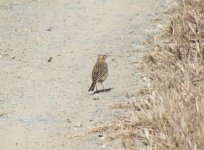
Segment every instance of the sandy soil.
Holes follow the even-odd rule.
[[[143,54],[143,47],[140,45],[150,31],[157,31],[157,26],[152,22],[166,5],[163,0],[55,0],[0,0],[0,7],[0,74],[0,150],[77,150],[122,149],[119,142],[108,142],[103,138],[99,138],[97,134],[87,134],[88,129],[92,127],[95,123],[111,119],[118,112],[113,112],[107,108],[109,104],[116,102],[125,101],[125,91],[131,93],[142,85],[142,80],[134,64],[140,59]],[[104,84],[106,88],[112,88],[110,92],[94,94],[87,92],[91,82],[91,72],[98,54],[106,54],[110,55],[107,61],[109,65],[109,75],[108,80]]]

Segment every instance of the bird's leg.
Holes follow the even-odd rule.
[[[102,82],[101,81],[102,88],[103,86],[103,91],[105,91],[104,87]]]
[[[96,85],[96,92],[97,90],[97,83]]]

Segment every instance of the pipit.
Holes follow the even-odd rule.
[[[93,70],[92,71],[92,83],[90,89],[89,87],[89,91],[94,91],[94,90],[96,86],[96,90],[97,92],[97,88],[96,84],[98,83],[102,83],[101,84],[103,88],[104,91],[104,89],[103,82],[105,81],[108,75],[108,66],[106,62],[105,61],[107,57],[107,55],[99,55],[96,63],[94,66]]]

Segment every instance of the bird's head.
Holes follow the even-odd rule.
[[[107,55],[98,55],[98,61],[101,62],[105,62],[106,58],[109,56]]]

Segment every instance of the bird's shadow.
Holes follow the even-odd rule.
[[[114,88],[107,88],[109,89],[105,89],[94,91],[95,92],[90,95],[92,95],[104,92],[108,92],[112,90]]]

